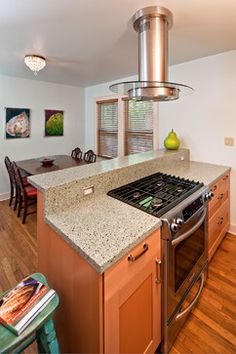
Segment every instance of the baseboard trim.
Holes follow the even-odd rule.
[[[10,193],[8,192],[6,193],[4,193],[0,194],[0,201],[6,200],[10,198]]]
[[[229,231],[228,232],[234,235],[236,235],[236,224],[230,224]]]

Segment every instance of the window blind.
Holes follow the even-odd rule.
[[[149,101],[131,101],[125,100],[125,153],[126,155],[145,151],[152,150],[153,146],[153,102]]]
[[[117,157],[118,153],[118,100],[109,100],[105,101],[97,101],[98,127],[98,155],[105,157]]]

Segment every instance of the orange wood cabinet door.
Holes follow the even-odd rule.
[[[125,256],[104,274],[104,317],[105,353],[154,353],[161,340],[161,285],[160,281],[161,273],[160,234],[159,229],[146,239]]]
[[[210,261],[216,250],[220,244],[226,233],[229,226],[229,199],[227,199],[224,203],[219,209],[212,217],[209,222],[208,237],[209,241],[208,245],[208,257]]]
[[[227,173],[214,184],[215,185],[210,186],[211,191],[214,193],[214,197],[212,199],[209,203],[209,212],[208,214],[210,219],[214,214],[215,214],[223,203],[229,198],[230,188],[230,175],[231,174]]]
[[[225,235],[229,227],[230,219],[230,175],[231,174],[227,173],[214,184],[210,188],[214,195],[213,199],[209,202],[208,215],[208,260],[210,261],[217,249]]]

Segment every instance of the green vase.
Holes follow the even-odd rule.
[[[172,129],[170,133],[168,135],[164,141],[164,145],[166,149],[171,150],[176,150],[178,149],[180,145],[180,141],[173,129]]]

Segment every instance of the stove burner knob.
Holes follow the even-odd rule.
[[[211,192],[206,193],[205,198],[206,201],[210,201],[214,195],[214,193],[210,191]]]
[[[185,223],[184,222],[181,218],[177,218],[176,220],[176,224],[179,226],[181,226]]]
[[[209,193],[209,197],[210,201],[214,196],[214,194],[211,190]]]
[[[171,222],[171,229],[173,232],[177,232],[179,228],[178,223],[177,225],[174,221],[172,224]]]

